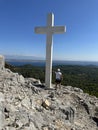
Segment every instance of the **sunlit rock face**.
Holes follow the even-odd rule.
[[[10,69],[4,68],[4,60],[2,56],[1,60],[2,65],[0,72],[0,130],[98,130],[98,98],[95,97],[85,93],[79,88],[74,87],[70,86],[65,86],[61,85],[61,88],[55,89],[55,85],[53,83],[51,89],[46,88],[40,81],[39,79],[29,78],[25,78],[17,73],[13,73]],[[4,69],[2,69],[3,66]]]

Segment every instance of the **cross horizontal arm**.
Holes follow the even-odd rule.
[[[35,33],[40,34],[46,34],[47,32],[47,27],[35,27]]]
[[[53,27],[52,28],[52,33],[62,33],[66,32],[66,27],[64,26],[55,26]]]
[[[58,33],[64,33],[66,31],[66,27],[64,26],[52,26],[50,27],[35,27],[35,33],[40,34],[53,33],[51,34]]]

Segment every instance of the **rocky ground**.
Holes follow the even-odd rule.
[[[1,102],[3,101],[3,114],[1,114],[2,118],[0,120],[2,126],[1,130],[98,130],[98,98],[90,96],[90,95],[84,93],[81,89],[70,86],[61,86],[61,89],[55,90],[53,84],[53,88],[49,89],[47,89],[41,84],[40,80],[37,80],[33,78],[25,78],[17,73],[13,73],[8,69],[3,69],[5,70],[0,70],[0,98]],[[4,97],[4,102],[2,99],[2,97]]]

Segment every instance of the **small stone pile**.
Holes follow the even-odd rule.
[[[4,68],[5,63],[4,56],[0,55],[0,70],[3,70]]]
[[[53,84],[53,89],[46,89],[44,85],[39,80],[32,78],[25,78],[17,73],[13,73],[8,69],[1,69],[0,72],[0,130],[98,130],[98,98],[89,95],[84,93],[81,89],[75,87],[69,86],[61,86],[61,89],[55,90]]]

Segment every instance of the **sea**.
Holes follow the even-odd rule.
[[[29,60],[31,61],[27,60],[26,61],[24,60],[7,60],[6,62],[14,66],[20,66],[27,65],[40,66],[45,66],[46,63],[45,60],[36,60],[38,61],[34,60]],[[98,66],[98,62],[96,61],[53,61],[52,66],[63,65],[77,65],[88,66],[86,65],[94,66]]]

